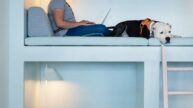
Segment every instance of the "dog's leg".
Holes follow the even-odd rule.
[[[173,35],[174,38],[182,38],[182,36],[178,35]]]
[[[118,24],[113,31],[113,36],[121,37],[122,35],[122,34],[126,28],[126,25],[124,24]]]

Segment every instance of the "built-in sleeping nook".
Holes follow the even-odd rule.
[[[10,104],[10,108],[100,108],[118,108],[122,107],[127,108],[192,108],[193,104],[193,31],[193,17],[192,10],[193,4],[191,0],[162,0],[162,1],[148,0],[143,1],[129,0],[66,0],[72,8],[78,21],[84,19],[93,21],[97,23],[101,23],[105,17],[104,25],[109,26],[113,26],[122,21],[129,20],[136,20],[148,18],[169,23],[172,25],[172,33],[182,37],[171,38],[170,43],[166,44],[162,44],[158,39],[154,38],[147,39],[139,37],[119,37],[91,36],[56,36],[49,20],[47,7],[50,0],[19,0],[19,2],[15,0],[11,0],[10,9],[10,17],[14,19],[10,21],[11,26],[10,35],[12,35],[11,42],[13,48],[18,50],[11,50],[10,55],[14,62],[10,64]],[[108,10],[111,10],[107,17]],[[17,12],[17,17],[15,17]]]
[[[93,21],[99,24],[103,24],[107,26],[114,26],[120,22],[128,20],[142,20],[146,18],[150,18],[153,20],[160,21],[168,23],[172,26],[172,31],[171,31],[173,35],[177,36],[177,38],[172,38],[170,44],[166,45],[174,45],[185,46],[192,45],[193,41],[191,37],[192,33],[192,27],[193,23],[190,21],[193,17],[191,14],[191,8],[190,1],[177,1],[170,0],[167,4],[156,1],[149,0],[143,3],[134,2],[128,3],[124,0],[120,1],[112,1],[111,4],[106,5],[110,1],[106,0],[100,1],[92,0],[94,1],[85,0],[81,1],[73,0],[66,0],[71,7],[74,13],[76,20],[80,21],[84,19]],[[160,45],[159,39],[153,38],[148,40],[144,38],[122,37],[112,37],[100,36],[59,36],[53,32],[56,30],[52,26],[51,21],[48,14],[48,6],[51,0],[37,0],[33,1],[29,0],[25,0],[25,46],[59,46],[72,45],[70,46],[79,45],[106,45],[112,46],[116,45],[123,46],[127,45],[132,46],[146,46],[150,45],[151,46]],[[146,13],[139,11],[144,9],[151,12]],[[156,4],[161,4],[157,7]],[[134,8],[137,10],[133,11],[133,9]],[[184,5],[187,8],[183,8]],[[123,12],[123,8],[126,12]],[[100,6],[100,9],[97,8]],[[121,6],[122,8],[118,8]]]

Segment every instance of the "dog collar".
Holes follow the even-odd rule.
[[[150,33],[150,37],[154,37],[154,36],[153,32],[155,28],[156,28],[158,23],[156,22],[158,21],[152,21],[150,25],[150,29],[149,27]]]

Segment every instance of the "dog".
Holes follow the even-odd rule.
[[[158,21],[152,20],[148,18],[147,19],[141,20],[130,20],[118,23],[117,25],[113,27],[109,27],[109,29],[113,29],[112,32],[112,36],[121,36],[126,37],[124,36],[133,37],[143,37],[147,39],[155,37],[156,38],[162,43],[164,44],[166,43],[170,43],[170,39],[175,36],[171,34],[171,30],[172,26],[170,24]]]

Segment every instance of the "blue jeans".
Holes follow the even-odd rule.
[[[97,24],[93,25],[80,26],[73,28],[69,29],[67,33],[65,34],[68,36],[110,36],[112,31],[111,31],[104,25],[100,24]]]

